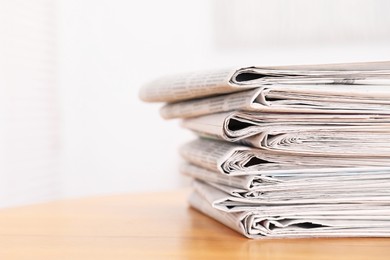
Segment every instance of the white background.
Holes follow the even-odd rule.
[[[48,103],[53,104],[48,109],[55,114],[55,120],[45,112],[44,122],[38,126],[55,133],[50,135],[56,145],[42,145],[37,136],[47,139],[44,130],[32,136],[29,127],[32,120],[28,116],[18,117],[23,123],[21,133],[13,131],[9,126],[14,120],[10,108],[23,115],[25,111],[11,102],[1,110],[0,126],[8,131],[0,131],[1,158],[3,162],[0,166],[1,190],[0,205],[4,206],[28,203],[59,198],[127,192],[164,190],[187,185],[187,181],[180,177],[176,167],[180,161],[176,151],[179,145],[195,137],[181,128],[178,121],[163,121],[158,114],[159,104],[144,104],[138,100],[138,90],[142,84],[154,78],[165,74],[198,69],[256,65],[292,64],[382,60],[390,60],[390,19],[387,13],[390,7],[388,1],[252,1],[248,0],[192,1],[169,0],[165,1],[104,1],[100,0],[38,1],[10,1],[0,0],[1,10],[10,16],[3,16],[2,27],[13,33],[0,36],[3,43],[9,38],[21,39],[27,43],[27,47],[14,47],[4,44],[0,64],[3,69],[0,75],[4,101],[11,89],[30,89],[28,99],[35,104]],[[39,38],[45,48],[39,59],[50,68],[47,77],[56,79],[42,83],[55,94],[48,99],[43,99],[28,87],[35,77],[24,77],[25,71],[21,71],[17,66],[10,68],[12,75],[3,71],[21,51],[30,62],[29,54],[37,53],[38,46],[33,48],[29,45],[33,38]],[[42,153],[43,159],[50,163],[51,167],[31,166],[19,156],[18,150],[24,150],[32,159],[39,149]],[[15,146],[12,140],[22,137],[39,140],[28,145]],[[36,22],[41,30],[38,36],[31,35],[30,24]],[[20,23],[19,19],[24,21],[23,29],[13,25]],[[22,83],[13,78],[26,78]],[[17,53],[11,55],[9,49]],[[10,150],[17,151],[10,155]]]

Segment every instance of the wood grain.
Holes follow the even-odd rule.
[[[140,194],[134,194],[61,201],[32,206],[0,210],[0,259],[192,259],[346,259],[390,259],[390,239],[377,238],[335,239],[309,239],[249,240],[232,230],[188,207],[186,202],[187,190],[173,192]]]

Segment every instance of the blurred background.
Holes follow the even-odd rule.
[[[187,181],[179,175],[177,168],[180,161],[177,151],[178,146],[193,138],[192,134],[181,129],[178,121],[164,121],[159,116],[158,110],[161,104],[145,104],[138,100],[138,91],[142,84],[161,75],[193,70],[256,65],[272,65],[390,60],[390,2],[385,0],[294,0],[228,0],[190,1],[168,0],[163,1],[75,0],[0,0],[0,208],[63,198],[130,192],[167,190],[188,185]]]

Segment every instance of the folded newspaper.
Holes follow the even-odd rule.
[[[381,157],[390,155],[390,115],[339,114],[302,114],[268,113],[238,112],[220,113],[183,120],[183,126],[198,133],[202,136],[224,140],[232,142],[237,141],[250,146],[265,149],[276,152],[286,152],[298,154],[314,155],[349,156],[359,157],[374,156]]]
[[[367,198],[363,192],[352,199],[339,198],[333,199],[322,198],[314,199],[309,203],[297,200],[287,203],[283,201],[269,201],[241,199],[232,196],[212,186],[199,182],[195,182],[195,191],[190,195],[189,202],[193,207],[224,224],[250,238],[287,238],[310,237],[388,237],[390,233],[390,204],[387,195],[373,195]],[[295,197],[294,193],[290,195]]]
[[[356,87],[356,96],[360,93],[365,97],[370,97],[371,86],[379,86],[372,89],[372,97],[378,97],[380,100],[380,94],[384,91],[389,96],[388,86],[390,85],[390,62],[383,62],[357,63],[338,64],[316,65],[283,66],[277,67],[248,67],[244,68],[210,71],[187,73],[160,78],[147,84],[141,88],[140,95],[141,99],[148,102],[173,102],[229,93],[241,91],[265,86],[282,85],[296,85],[298,90],[302,85],[304,87],[302,93],[297,92],[298,96],[308,94],[314,91],[318,88],[319,92],[324,91],[322,97],[326,98],[327,94],[331,94],[338,89],[341,85],[345,87],[340,93],[344,93],[353,92]],[[325,83],[330,88],[324,88]],[[309,93],[304,91],[309,89]],[[364,94],[368,92],[368,96]]]
[[[360,158],[352,156],[309,156],[297,155],[293,153],[286,153],[282,154],[268,151],[264,149],[254,148],[238,144],[209,139],[200,138],[183,145],[180,149],[181,156],[188,162],[192,164],[220,174],[233,176],[240,175],[257,175],[261,174],[265,175],[286,174],[298,172],[330,171],[334,171],[334,168],[349,167],[355,168],[358,167],[390,167],[390,154],[382,157],[362,157]]]
[[[334,85],[336,84],[310,86],[304,85],[291,85],[287,86],[279,85],[274,85],[236,93],[172,103],[163,106],[160,111],[161,116],[166,119],[196,117],[198,116],[235,110],[258,112],[301,113],[333,113],[354,114],[358,113],[365,114],[390,114],[390,81],[388,85],[354,85],[353,88],[349,85]]]
[[[206,182],[223,190],[230,194],[240,197],[252,197],[258,194],[264,194],[272,190],[287,191],[303,189],[306,193],[308,189],[311,193],[318,186],[325,188],[332,189],[341,188],[343,192],[350,188],[345,186],[346,184],[356,186],[364,184],[368,190],[371,181],[375,183],[379,180],[387,182],[390,181],[390,167],[376,168],[372,167],[360,168],[319,168],[312,171],[307,170],[302,172],[297,171],[293,172],[280,172],[280,171],[247,175],[231,176],[224,175],[193,165],[187,163],[182,165],[180,169],[181,173],[196,179]],[[338,194],[341,191],[337,190]],[[288,195],[291,197],[291,193]]]

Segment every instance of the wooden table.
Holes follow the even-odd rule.
[[[188,190],[171,192],[142,194],[133,194],[60,201],[31,206],[0,210],[0,259],[114,259],[246,259],[351,259],[390,259],[390,239],[376,238],[339,239],[249,240],[234,231],[188,207],[186,201]]]

